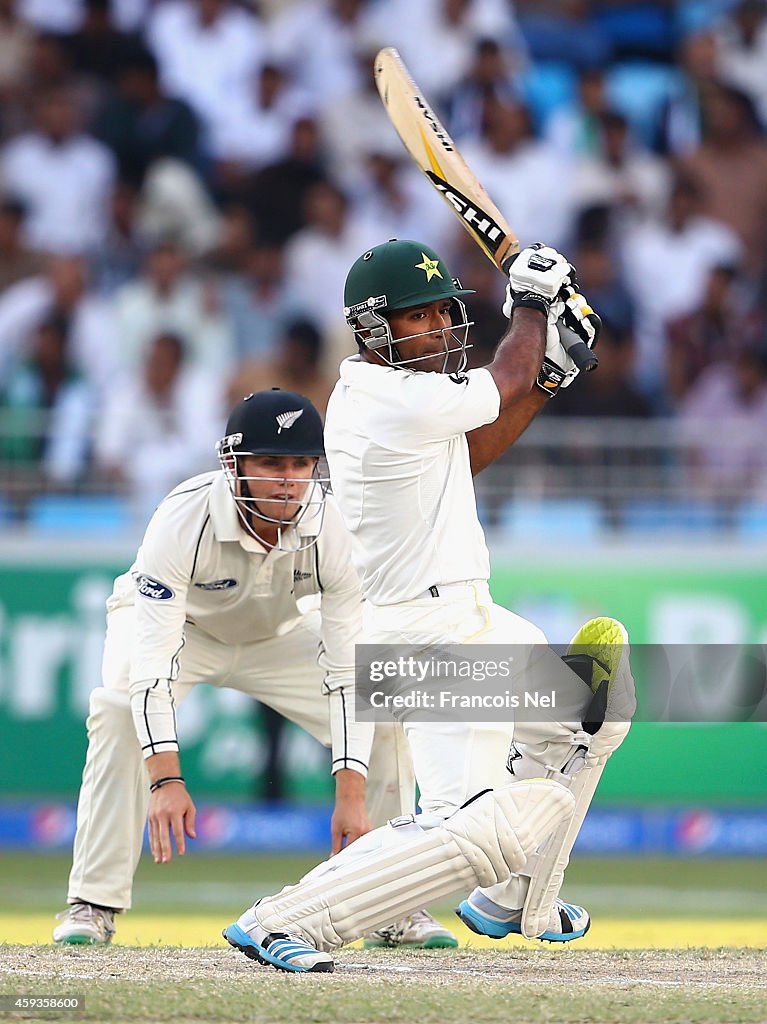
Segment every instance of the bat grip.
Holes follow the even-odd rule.
[[[578,335],[559,320],[556,324],[562,346],[580,371],[592,372],[598,365],[598,357]]]
[[[556,323],[562,345],[579,370],[590,372],[598,367],[598,358],[591,348],[573,331],[564,325],[561,320]],[[499,265],[501,270],[507,274],[518,253],[518,247],[509,255],[504,256]],[[601,321],[598,315],[592,312],[588,317],[594,324],[598,336],[601,325]]]

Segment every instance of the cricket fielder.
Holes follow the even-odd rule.
[[[290,971],[332,971],[332,950],[424,901],[471,889],[457,913],[473,931],[498,938],[514,933],[565,942],[583,936],[590,925],[588,911],[558,899],[564,869],[605,762],[626,736],[634,705],[627,632],[617,620],[593,619],[577,632],[563,666],[537,627],[492,601],[488,588],[489,556],[477,515],[472,478],[511,445],[546,402],[579,374],[563,347],[556,326],[560,316],[591,347],[597,338],[591,309],[574,290],[574,269],[562,255],[545,245],[525,248],[511,265],[505,310],[510,323],[490,365],[465,372],[468,323],[462,290],[437,252],[415,241],[392,240],[368,251],[353,264],[345,285],[345,315],[358,343],[359,354],[345,360],[327,411],[325,441],[333,488],[351,539],[364,597],[364,641],[376,644],[531,644],[563,678],[581,712],[580,721],[531,723],[491,722],[405,722],[424,814],[395,820],[367,835],[281,893],[258,902],[223,932],[228,941],[253,959]]]
[[[88,723],[89,746],[80,795],[67,909],[52,936],[57,943],[109,943],[115,931],[114,913],[131,907],[132,881],[140,854],[147,813],[151,851],[157,864],[171,860],[171,837],[183,855],[187,836],[195,837],[195,807],[182,775],[174,711],[194,686],[203,683],[240,690],[268,705],[331,747],[337,797],[332,822],[333,852],[395,815],[413,811],[415,790],[407,744],[399,728],[375,728],[354,720],[354,644],[362,625],[359,581],[351,562],[349,536],[317,470],[323,446],[321,417],[307,398],[275,389],[247,396],[233,409],[218,450],[222,470],[203,474],[181,483],[156,509],[131,570],[116,579],[108,610],[102,686],[92,691]],[[416,911],[390,927],[389,945],[456,945],[455,938],[424,911]]]

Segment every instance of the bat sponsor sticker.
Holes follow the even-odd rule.
[[[434,173],[427,170],[426,174],[433,185],[453,207],[474,234],[482,239],[490,252],[494,253],[505,234],[504,230],[495,221],[452,185],[441,179]]]

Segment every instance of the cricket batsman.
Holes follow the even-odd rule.
[[[565,867],[605,764],[627,734],[635,703],[626,629],[611,617],[591,620],[578,631],[563,662],[547,647],[541,629],[492,601],[488,587],[489,556],[477,514],[472,478],[510,446],[545,404],[577,379],[578,370],[563,347],[556,324],[561,319],[591,347],[597,339],[598,320],[576,288],[574,267],[559,252],[541,244],[524,249],[511,265],[504,311],[509,324],[489,366],[465,371],[468,322],[463,290],[437,252],[418,241],[390,240],[364,253],[352,266],[345,284],[344,314],[357,342],[358,354],[345,360],[327,411],[325,443],[334,492],[348,530],[364,597],[364,642],[379,644],[413,643],[531,644],[550,655],[582,709],[580,720],[568,722],[467,722],[404,723],[421,795],[422,814],[396,819],[361,838],[279,894],[260,900],[223,932],[230,943],[255,960],[291,971],[332,971],[331,951],[419,904],[463,890],[458,916],[477,933],[499,938],[513,933],[565,943],[586,934],[589,912],[559,899]]]

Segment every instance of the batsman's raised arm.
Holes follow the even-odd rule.
[[[558,357],[563,366],[578,372],[559,342],[556,324],[564,309],[562,291],[573,282],[574,269],[564,257],[551,247],[536,246],[523,249],[511,264],[503,312],[509,319],[508,330],[500,342],[492,361],[487,367],[497,385],[501,399],[501,412],[496,420],[467,434],[472,474],[475,475],[498,458],[523,432],[545,403],[547,396],[552,398],[566,377],[564,367],[560,379],[552,355]]]

